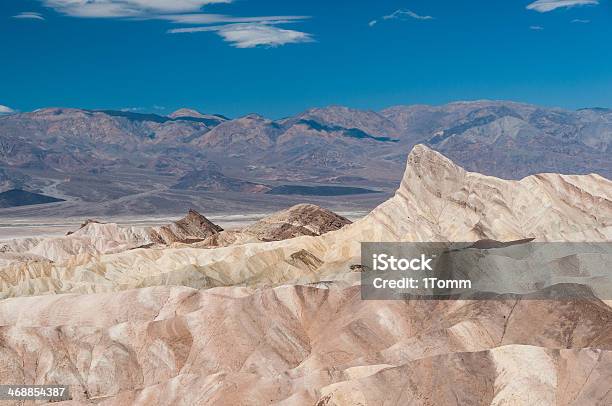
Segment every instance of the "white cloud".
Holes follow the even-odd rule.
[[[529,27],[531,30],[540,31],[544,30],[544,27],[536,25],[533,25]]]
[[[167,20],[179,24],[203,24],[238,23],[277,23],[277,24],[307,19],[307,16],[271,16],[249,17],[235,17],[226,15],[195,13],[189,14],[175,14],[158,16],[157,18]]]
[[[420,15],[410,10],[406,9],[399,9],[388,15],[381,17],[381,20],[389,20],[393,19],[406,20],[410,19],[425,20],[431,20],[435,18],[428,15]],[[368,24],[371,28],[380,21],[376,19],[369,22]]]
[[[575,19],[571,21],[571,23],[586,24],[590,23],[592,21],[585,19]]]
[[[8,106],[0,105],[0,115],[15,113],[16,111]]]
[[[310,34],[294,30],[282,29],[266,23],[239,23],[214,26],[193,27],[173,29],[167,32],[174,34],[179,33],[210,32],[215,32],[232,45],[237,48],[252,48],[260,46],[275,47],[291,43],[295,43],[314,42]]]
[[[527,6],[527,9],[532,10],[543,13],[552,11],[561,8],[569,8],[578,6],[593,5],[598,5],[600,0],[537,0]]]
[[[106,18],[119,17],[146,17],[166,13],[175,13],[196,12],[206,5],[220,3],[229,3],[233,0],[42,0],[43,4],[63,14],[75,17]]]
[[[30,19],[41,20],[45,20],[45,19],[42,15],[42,14],[35,12],[22,12],[18,14],[13,16],[13,18],[22,19]]]
[[[258,46],[265,46],[274,47],[290,43],[313,42],[312,36],[304,32],[280,28],[275,25],[297,22],[310,17],[304,16],[279,16],[237,17],[219,14],[201,13],[202,8],[207,5],[219,3],[231,3],[235,0],[41,0],[43,4],[63,14],[74,17],[97,18],[115,18],[141,20],[165,20],[174,24],[191,25],[187,27],[168,30],[168,33],[215,32],[234,47],[241,48],[250,48]]]
[[[396,10],[395,12],[389,15],[385,16],[382,18],[386,20],[391,19],[401,19],[405,17],[409,17],[414,19],[423,20],[429,20],[433,19],[433,17],[428,15],[424,16],[419,15],[416,13],[410,10]]]

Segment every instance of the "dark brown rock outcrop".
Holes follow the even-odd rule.
[[[188,243],[201,241],[224,230],[210,221],[195,210],[190,209],[187,215],[183,218],[168,225],[151,230],[151,239],[156,242],[166,244],[170,244],[176,242]]]
[[[243,232],[254,235],[259,239],[263,241],[278,241],[305,235],[310,236],[318,236],[328,232],[337,230],[348,224],[351,224],[351,221],[324,208],[311,204],[299,204],[264,218],[252,225],[244,229]]]

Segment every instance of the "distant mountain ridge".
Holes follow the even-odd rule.
[[[596,173],[612,179],[612,163],[609,156],[612,151],[612,109],[594,108],[571,111],[503,101],[453,102],[442,106],[417,105],[392,107],[379,111],[367,111],[338,106],[311,109],[292,117],[273,120],[254,114],[232,119],[215,114],[206,114],[184,107],[167,116],[120,111],[50,108],[0,117],[0,191],[17,186],[33,190],[58,182],[60,192],[86,202],[137,195],[151,189],[145,186],[150,184],[167,194],[179,191],[205,191],[247,193],[262,191],[261,184],[271,188],[283,185],[328,185],[330,179],[344,179],[349,187],[370,187],[391,192],[400,180],[405,157],[414,145],[421,143],[446,155],[469,170],[508,179],[519,179],[534,173],[551,172],[574,174]],[[103,182],[104,187],[89,188],[91,182]]]

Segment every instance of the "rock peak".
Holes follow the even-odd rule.
[[[426,156],[434,159],[437,158],[445,160],[449,160],[445,156],[438,152],[423,144],[416,144],[414,146],[409,154],[409,161],[411,157],[414,158],[422,157]]]
[[[351,223],[351,221],[329,210],[313,204],[298,204],[282,211],[273,214],[262,219],[256,223],[246,228],[244,231],[257,236],[261,241],[275,241],[288,239],[303,235],[316,236],[322,235],[328,232],[337,230]]]
[[[447,157],[436,151],[422,144],[416,144],[413,148],[408,156],[407,165],[403,180],[405,182],[416,175],[419,179],[425,175],[430,178],[435,179],[439,178],[442,174],[450,172],[458,172],[465,173],[465,170],[457,165]]]
[[[186,108],[182,108],[175,111],[168,116],[168,117],[173,118],[188,117],[205,118],[205,115],[194,109]]]
[[[190,209],[186,216],[168,225],[155,228],[151,230],[151,240],[158,243],[169,244],[179,242],[189,243],[203,240],[224,230],[212,222],[195,210]]]
[[[200,213],[193,209],[189,209],[188,214],[183,218],[177,221],[176,224],[186,229],[190,229],[196,231],[207,233],[214,233],[219,232],[224,230],[213,223]]]
[[[266,121],[266,118],[256,113],[250,113],[240,118],[240,120],[251,120],[262,121]]]

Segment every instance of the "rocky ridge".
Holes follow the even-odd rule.
[[[311,204],[300,204],[275,214],[269,216],[242,230],[245,233],[255,235],[260,241],[277,241],[284,240],[300,236],[319,236],[329,232],[338,230],[343,227],[351,223],[351,221],[330,211]]]
[[[493,301],[361,301],[358,288],[285,286],[252,291],[241,288],[219,288],[199,291],[183,287],[157,287],[106,294],[49,296],[11,299],[0,302],[1,335],[5,354],[2,358],[2,379],[13,382],[70,384],[74,400],[66,404],[142,405],[203,404],[299,404],[350,405],[388,402],[401,403],[459,405],[524,404],[557,405],[609,403],[612,362],[611,309],[595,299],[565,303],[505,298]]]
[[[261,243],[249,233],[227,233],[202,242],[200,246],[176,246],[159,249],[130,249],[150,243],[148,234],[130,229],[116,231],[117,226],[90,224],[97,236],[94,246],[99,247],[108,241],[112,250],[100,255],[97,247],[94,256],[85,249],[88,245],[79,240],[69,242],[69,255],[63,257],[65,264],[12,263],[15,268],[11,273],[19,274],[18,282],[5,280],[12,295],[49,290],[55,292],[85,291],[91,292],[173,282],[198,288],[239,284],[261,285],[285,283],[293,280],[306,281],[345,278],[350,265],[360,263],[360,241],[475,241],[486,239],[509,241],[532,238],[538,241],[609,241],[612,237],[612,189],[610,181],[597,175],[570,175],[544,174],[531,176],[518,181],[506,181],[466,171],[438,153],[424,146],[416,146],[410,155],[404,178],[394,197],[381,205],[364,218],[337,231],[314,237],[307,235],[286,240]],[[56,246],[65,246],[63,241],[53,240],[39,244],[28,252],[56,260]],[[91,277],[84,279],[79,275],[85,270]],[[217,249],[201,249],[212,246],[225,246]],[[116,241],[131,241],[122,246]],[[106,231],[110,237],[102,237]]]
[[[499,294],[495,300],[362,300],[357,272],[360,241],[479,241],[483,244],[515,240],[609,242],[612,236],[612,182],[598,175],[539,174],[512,182],[466,171],[435,151],[420,145],[412,150],[403,180],[395,196],[361,220],[318,236],[302,236],[274,242],[240,242],[221,248],[206,248],[193,244],[134,249],[94,256],[73,256],[60,265],[34,259],[2,267],[2,291],[16,297],[0,301],[0,334],[4,356],[0,358],[0,379],[14,383],[70,383],[74,400],[65,404],[143,405],[206,404],[279,404],[354,405],[358,404],[479,405],[529,404],[548,405],[608,404],[612,402],[612,302],[586,292],[580,300],[533,300],[529,294]],[[309,209],[303,207],[268,219],[263,225],[288,224],[287,215]],[[579,267],[575,283],[592,284],[587,267]],[[37,242],[12,243],[22,249]],[[208,224],[197,218],[192,224]],[[553,293],[558,286],[545,287]],[[40,293],[64,293],[31,296]]]

